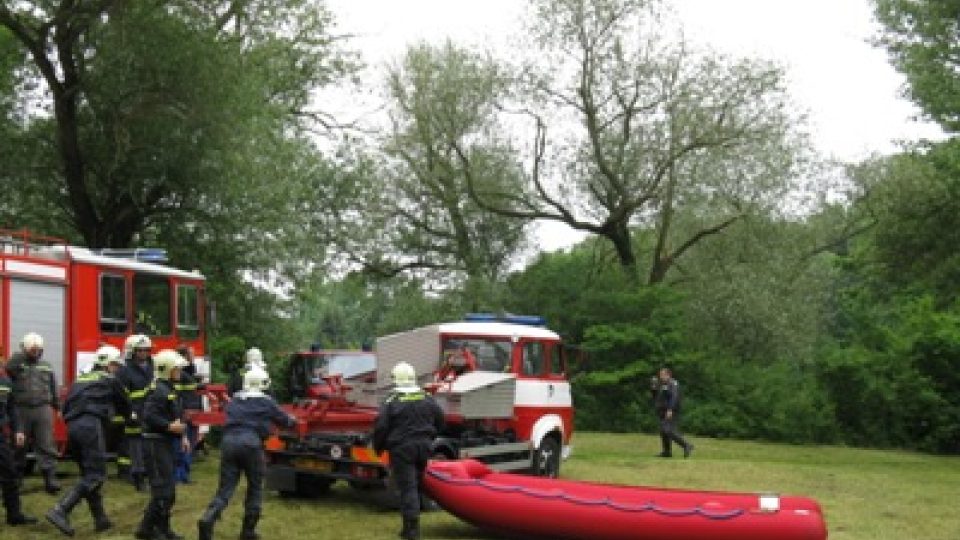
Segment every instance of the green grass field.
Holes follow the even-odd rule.
[[[793,446],[762,443],[693,438],[697,448],[692,458],[665,460],[652,457],[658,450],[658,440],[654,436],[587,433],[576,434],[574,456],[563,465],[562,477],[628,484],[805,495],[817,499],[825,510],[830,540],[957,540],[960,536],[960,518],[955,499],[960,493],[960,458],[929,456],[915,453],[828,447]],[[346,486],[337,486],[328,496],[313,500],[286,500],[268,492],[260,531],[266,539],[394,539],[400,524],[396,513],[378,508]],[[86,506],[80,505],[72,515],[78,539],[130,539],[147,499],[124,483],[111,480],[105,488],[107,509],[117,528],[95,536]],[[213,456],[196,465],[193,485],[179,487],[173,527],[188,538],[196,538],[195,522],[215,490],[217,463]],[[441,511],[423,516],[424,539],[495,539]],[[239,533],[244,488],[240,488],[217,528],[215,538],[236,539]],[[57,538],[63,536],[41,519],[41,525],[15,528],[0,525],[0,540]],[[55,500],[41,491],[39,477],[26,479],[24,501],[26,511],[39,518]],[[63,483],[71,486],[76,480],[74,466],[62,463],[60,470],[68,474]]]

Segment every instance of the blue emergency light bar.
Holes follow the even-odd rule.
[[[542,327],[546,327],[546,320],[544,317],[535,315],[521,315],[485,313],[470,313],[465,315],[464,321],[469,322],[499,322]]]

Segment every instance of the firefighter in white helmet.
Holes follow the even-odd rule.
[[[401,538],[411,540],[419,538],[419,516],[423,473],[431,453],[433,440],[443,427],[443,412],[431,396],[425,393],[417,384],[415,368],[405,362],[399,362],[391,372],[394,388],[381,407],[375,423],[373,438],[374,449],[378,453],[389,450],[391,473],[400,491],[400,509],[402,520]]]
[[[98,349],[93,370],[77,378],[71,386],[63,408],[63,416],[68,428],[69,445],[80,470],[81,480],[70,489],[46,515],[47,520],[67,536],[73,536],[74,530],[69,519],[70,512],[82,499],[86,499],[94,520],[94,526],[97,533],[113,527],[104,510],[101,488],[106,479],[105,428],[115,415],[128,416],[132,409],[124,387],[114,376],[122,363],[120,351],[116,347],[105,345]]]
[[[28,440],[32,439],[39,467],[43,474],[45,490],[52,495],[60,490],[60,486],[56,479],[55,470],[59,453],[54,443],[53,430],[53,418],[54,410],[59,410],[60,406],[55,373],[50,363],[43,359],[44,345],[43,339],[38,333],[30,332],[23,336],[21,343],[21,351],[13,356],[7,365],[6,369],[13,383],[13,397],[17,405],[21,427]]]
[[[295,419],[282,411],[273,399],[265,393],[271,383],[268,373],[258,366],[253,366],[243,375],[243,389],[236,393],[226,407],[226,418],[221,446],[220,480],[217,491],[198,523],[199,540],[212,540],[214,524],[227,505],[238,484],[241,474],[246,476],[247,486],[241,536],[241,540],[255,540],[260,538],[255,529],[261,514],[261,506],[264,465],[263,442],[269,435],[271,424],[290,428],[295,425]]]
[[[143,425],[144,453],[150,485],[151,497],[135,535],[140,540],[153,540],[158,537],[173,540],[184,538],[172,531],[170,525],[172,507],[175,501],[176,485],[174,474],[174,444],[178,444],[185,448],[189,447],[181,404],[173,385],[178,378],[180,370],[187,365],[186,360],[174,350],[166,349],[161,351],[153,358],[154,378],[143,404]]]
[[[255,367],[267,372],[267,366],[262,351],[256,347],[252,347],[244,353],[244,365],[239,369],[234,371],[231,375],[228,381],[228,394],[232,396],[235,393],[240,391],[243,387],[243,378],[245,373]]]
[[[118,457],[118,468],[128,467],[130,480],[138,491],[145,490],[146,466],[144,460],[142,430],[142,419],[144,402],[154,376],[154,366],[151,354],[153,344],[150,338],[143,334],[134,334],[126,339],[124,346],[126,357],[125,363],[116,376],[125,387],[132,404],[133,412],[125,422],[123,444]]]

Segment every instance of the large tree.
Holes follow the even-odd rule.
[[[134,243],[147,228],[162,223],[190,221],[189,212],[221,203],[219,194],[242,188],[251,158],[238,154],[253,151],[261,162],[273,159],[273,142],[299,133],[317,117],[308,107],[311,90],[341,75],[349,64],[332,42],[328,12],[306,0],[128,2],[121,0],[42,0],[0,4],[0,27],[11,31],[31,60],[20,69],[24,88],[33,88],[33,100],[23,101],[23,114],[28,120],[13,147],[30,159],[29,166],[11,172],[2,180],[16,186],[25,199],[42,206],[29,208],[38,214],[60,216],[69,226],[52,232],[78,237],[91,247],[124,247]],[[29,226],[32,212],[22,207],[18,219]],[[276,161],[276,174],[283,178],[284,162]]]
[[[894,66],[907,77],[909,97],[931,118],[948,131],[955,132],[960,128],[960,45],[960,3],[953,1],[931,0],[874,0],[878,19],[884,25],[879,42],[889,50]]]
[[[437,47],[421,43],[410,47],[387,72],[386,85],[389,122],[382,137],[376,138],[374,149],[364,153],[345,147],[339,156],[345,165],[336,182],[317,187],[323,200],[318,213],[336,235],[331,238],[341,254],[373,276],[390,277],[400,274],[461,292],[472,309],[497,309],[492,290],[523,243],[524,222],[484,210],[467,196],[467,175],[477,184],[507,191],[519,189],[518,169],[511,165],[511,150],[491,144],[489,138],[496,112],[494,107],[507,89],[505,74],[491,59],[448,43]],[[465,165],[461,162],[450,141],[485,140],[476,151],[485,157]]]
[[[680,257],[699,242],[723,231],[745,215],[777,204],[795,170],[802,137],[797,137],[780,69],[761,61],[737,60],[691,52],[677,35],[666,32],[655,0],[534,0],[536,16],[529,32],[537,48],[534,62],[524,67],[523,112],[531,118],[534,134],[524,191],[504,192],[470,182],[471,196],[485,208],[518,218],[558,220],[576,229],[601,236],[610,241],[627,275],[639,276],[638,257],[631,227],[641,225],[657,229],[650,249],[647,282],[661,282]],[[700,220],[698,227],[680,231],[673,221],[680,207],[697,207]],[[452,141],[467,169],[477,157],[474,149],[468,144]]]

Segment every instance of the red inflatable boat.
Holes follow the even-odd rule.
[[[513,537],[583,540],[823,540],[827,538],[826,526],[818,503],[809,498],[722,492],[690,491],[580,482],[493,472],[483,464],[473,460],[430,462],[425,475],[425,489],[441,507],[463,520],[483,529]]]

